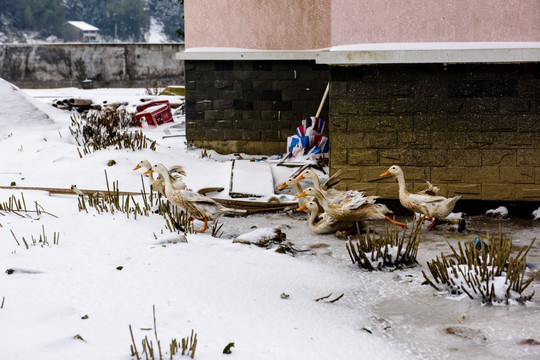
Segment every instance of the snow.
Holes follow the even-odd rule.
[[[151,43],[164,43],[169,42],[169,41],[166,35],[163,31],[163,24],[159,22],[156,18],[152,17],[150,19],[150,26],[149,30],[147,34],[145,34],[145,38],[146,42]]]
[[[532,214],[534,218],[534,220],[540,219],[540,207],[536,210],[534,210]]]
[[[486,211],[486,215],[496,217],[504,218],[508,217],[509,212],[507,208],[503,206],[500,206],[495,209],[490,209]]]
[[[144,335],[155,343],[152,309],[155,304],[158,336],[167,359],[170,340],[189,336],[192,330],[199,336],[195,359],[452,359],[539,358],[539,347],[518,345],[521,339],[540,339],[537,321],[540,310],[536,301],[525,306],[503,307],[483,307],[466,299],[453,302],[424,285],[419,269],[408,269],[401,272],[365,272],[350,262],[343,241],[331,235],[316,235],[309,232],[303,213],[272,213],[220,219],[223,235],[218,239],[209,233],[184,235],[168,232],[162,217],[156,214],[134,218],[118,212],[114,214],[79,211],[76,196],[36,191],[0,188],[0,205],[14,197],[33,209],[38,203],[47,213],[18,214],[0,209],[0,359],[131,359],[130,324],[139,350]],[[3,104],[0,120],[1,186],[10,186],[69,188],[75,183],[79,189],[105,189],[105,170],[110,183],[118,181],[120,191],[141,191],[142,171],[131,171],[143,158],[170,166],[178,164],[186,168],[186,185],[194,190],[207,187],[229,187],[231,155],[223,155],[187,146],[179,122],[144,128],[145,136],[158,141],[157,150],[101,150],[79,158],[75,141],[68,129],[71,113],[49,106],[55,98],[70,97],[92,98],[96,102],[128,101],[128,110],[148,97],[143,89],[67,89],[18,91],[2,82],[0,88]],[[255,240],[272,233],[278,227],[296,247],[309,249],[311,245],[328,245],[294,256],[251,245],[232,243],[239,237]],[[444,330],[447,325],[457,326],[456,319],[478,330],[490,340],[480,345],[446,334]],[[275,184],[280,184],[295,169],[271,166]],[[534,228],[517,234],[514,239],[527,243],[538,230]],[[314,300],[330,294],[345,296],[335,303]],[[429,254],[419,251],[421,267],[425,270],[426,257],[442,250],[438,246]],[[222,355],[223,348],[231,342],[235,343],[231,355]],[[433,241],[446,246],[446,237],[438,235]],[[294,197],[285,193],[278,197],[288,202]],[[227,190],[211,196],[228,198]],[[114,166],[106,165],[111,158],[117,162]],[[45,234],[48,244],[38,242]],[[374,223],[374,227],[384,230],[384,225]],[[22,242],[23,236],[29,244],[28,250]],[[529,290],[539,290],[534,283]]]

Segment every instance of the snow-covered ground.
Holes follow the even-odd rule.
[[[173,243],[162,216],[128,218],[122,213],[79,212],[76,196],[51,194],[43,191],[0,189],[0,205],[13,196],[33,208],[36,202],[48,213],[19,214],[0,210],[0,359],[131,359],[130,324],[140,353],[144,336],[155,343],[152,309],[155,304],[158,336],[166,359],[170,342],[197,333],[196,359],[533,359],[540,359],[539,296],[525,306],[481,306],[478,301],[444,295],[423,284],[422,270],[427,271],[426,262],[448,249],[447,240],[453,244],[496,229],[501,220],[483,217],[469,218],[468,232],[458,235],[451,226],[424,231],[416,268],[392,272],[366,272],[351,263],[343,241],[331,235],[310,234],[303,213],[270,213],[239,217],[221,217],[221,238],[205,234],[187,234],[187,243]],[[105,189],[105,169],[110,183],[118,181],[120,191],[141,191],[141,171],[131,171],[140,160],[185,166],[187,185],[195,190],[206,187],[229,187],[231,155],[204,154],[201,149],[187,147],[180,122],[142,129],[149,138],[159,141],[156,151],[102,150],[80,158],[74,139],[68,129],[71,114],[48,106],[54,98],[79,97],[111,102],[128,100],[130,110],[146,95],[144,89],[68,89],[15,91],[0,79],[3,106],[0,115],[1,186],[69,188],[73,184],[82,189]],[[279,228],[296,249],[310,250],[292,255],[232,242],[239,236],[261,228]],[[521,248],[540,235],[540,222],[530,219],[502,220],[504,230],[512,232],[515,245]],[[271,165],[277,186],[295,169]],[[23,246],[22,237],[30,241],[46,234],[50,245]],[[540,251],[537,243],[530,254],[530,262],[540,263]],[[330,300],[344,294],[336,303],[314,300],[332,293]],[[228,355],[221,353],[230,342],[235,344]],[[371,226],[380,231],[386,225],[376,221]],[[540,285],[537,280],[529,290],[539,293]],[[58,244],[52,244],[56,233],[59,238]],[[109,160],[115,160],[117,165],[107,166]],[[227,197],[227,190],[215,196]]]

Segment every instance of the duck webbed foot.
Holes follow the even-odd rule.
[[[395,225],[399,226],[403,228],[407,228],[407,225],[405,224],[392,219],[390,217],[386,216],[385,215],[385,219],[389,221]]]
[[[208,227],[208,220],[205,216],[204,221],[204,223],[203,228],[196,230],[194,230],[194,232],[199,233],[203,233]]]

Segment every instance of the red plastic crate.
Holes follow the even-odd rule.
[[[137,106],[136,108],[137,112],[141,112],[148,108],[156,105],[160,105],[167,104],[170,106],[169,100],[163,99],[165,100],[152,100],[144,102],[138,105]]]
[[[158,104],[153,104],[149,106],[144,108],[144,110],[138,112],[135,116],[138,126],[142,126],[143,118],[148,125],[152,125],[156,126],[173,121],[171,109],[168,100],[165,100],[166,103]]]

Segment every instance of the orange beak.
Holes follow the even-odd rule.
[[[145,175],[143,174],[148,174],[153,173],[153,170],[151,169],[146,171],[142,174]]]
[[[298,181],[304,179],[304,175],[302,174],[296,178],[295,181]]]
[[[388,169],[387,171],[381,174],[380,173],[380,177],[383,177],[391,175],[390,171]]]
[[[307,205],[305,203],[304,205],[296,209],[296,211],[302,211],[307,209]]]
[[[138,169],[142,167],[139,165],[137,165],[132,171],[138,170]]]
[[[295,196],[295,198],[298,198],[307,196],[304,190],[303,192]]]
[[[282,190],[288,186],[286,185],[288,184],[284,183],[282,184],[276,189],[281,190]]]

